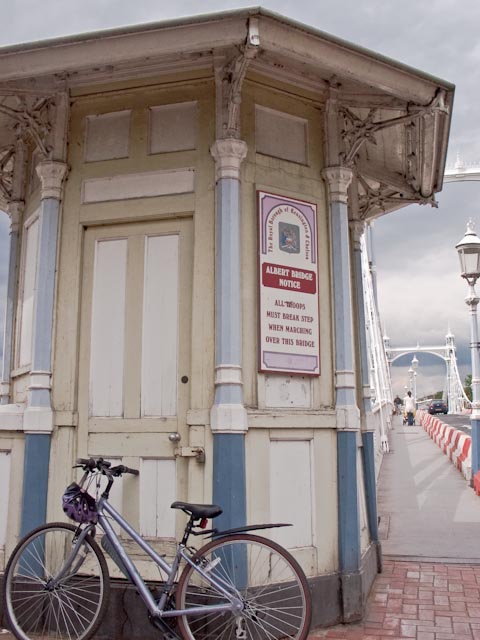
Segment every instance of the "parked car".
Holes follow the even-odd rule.
[[[444,401],[440,400],[433,400],[429,405],[428,409],[428,413],[433,415],[434,414],[441,413],[446,414],[448,413],[448,409],[447,405]]]

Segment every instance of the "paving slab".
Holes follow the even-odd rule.
[[[390,453],[384,456],[377,489],[383,559],[383,572],[376,578],[368,601],[364,620],[359,624],[341,625],[312,631],[308,639],[385,640],[480,640],[480,501],[461,474],[420,426],[403,426],[400,419],[396,419],[390,435]]]
[[[421,426],[405,427],[398,418],[390,434],[390,453],[384,456],[380,472],[377,492],[378,508],[380,519],[380,536],[383,554],[388,556],[445,560],[480,561],[480,499],[461,474]]]
[[[365,618],[362,623],[337,626],[310,632],[309,639],[384,640],[480,640],[480,565],[398,560],[385,559],[383,573],[377,577],[368,601]]]

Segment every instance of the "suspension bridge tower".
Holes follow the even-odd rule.
[[[454,335],[449,330],[445,337],[445,344],[437,346],[422,346],[418,343],[414,346],[396,348],[392,347],[389,341],[385,345],[387,356],[390,366],[401,357],[408,354],[427,353],[440,358],[445,363],[446,373],[444,389],[444,398],[448,404],[448,409],[449,413],[460,413],[471,403],[465,393],[458,370]]]

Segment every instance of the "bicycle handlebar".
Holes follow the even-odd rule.
[[[130,474],[138,476],[140,472],[136,469],[130,468],[124,465],[118,465],[114,467],[111,466],[111,462],[107,461],[102,458],[95,459],[93,458],[85,459],[79,457],[76,461],[78,466],[82,467],[84,471],[89,472],[100,471],[103,475],[118,477],[124,474]]]

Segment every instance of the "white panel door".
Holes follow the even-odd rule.
[[[152,537],[172,538],[175,534],[175,517],[166,512],[172,500],[186,500],[187,459],[175,459],[175,445],[168,438],[169,434],[179,432],[182,444],[188,446],[188,431],[186,423],[189,395],[191,310],[192,246],[192,224],[190,218],[149,223],[139,223],[89,228],[85,233],[80,346],[78,456],[101,455],[123,459],[127,465],[139,468],[145,477],[141,479],[125,478],[123,513]],[[138,500],[132,505],[132,488],[138,492]]]

